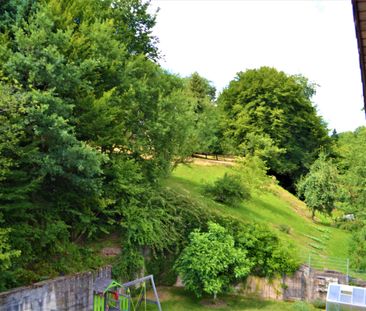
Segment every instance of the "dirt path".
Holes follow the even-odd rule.
[[[231,166],[235,165],[235,161],[223,160],[206,159],[202,158],[192,158],[192,163],[196,164],[197,165],[207,166],[218,165],[222,165]]]

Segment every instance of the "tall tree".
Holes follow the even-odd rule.
[[[195,71],[187,80],[187,96],[192,98],[193,102],[193,106],[192,108],[194,113],[195,129],[194,151],[200,153],[217,155],[222,153],[222,143],[221,145],[222,131],[220,125],[220,113],[215,102],[216,96],[216,88],[212,85],[210,81],[201,76]]]
[[[238,73],[236,77],[222,93],[219,98],[218,102],[225,115],[225,136],[232,142],[238,154],[246,154],[251,151],[247,148],[254,146],[250,141],[253,134],[271,140],[270,144],[282,151],[275,154],[277,155],[267,159],[269,167],[283,185],[293,190],[293,186],[296,179],[307,171],[310,165],[316,158],[321,146],[327,147],[330,140],[327,134],[327,128],[321,117],[317,115],[316,109],[311,102],[311,98],[315,91],[315,86],[302,76],[292,76],[268,67],[261,68]]]
[[[297,185],[299,194],[304,196],[305,202],[312,212],[312,219],[314,219],[315,213],[317,211],[330,215],[335,207],[335,203],[338,197],[339,179],[337,167],[333,163],[331,159],[327,159],[326,155],[322,152],[317,160],[311,165],[309,173],[304,177],[300,179]]]
[[[14,249],[22,250],[22,258],[14,260],[17,271],[9,279],[12,285],[35,281],[38,276],[33,270],[46,269],[53,264],[55,268],[47,270],[50,274],[60,272],[69,244],[111,230],[121,230],[135,253],[145,246],[154,247],[167,239],[152,239],[151,230],[132,230],[136,215],[147,215],[140,218],[144,226],[161,229],[162,236],[167,232],[163,217],[151,220],[153,199],[156,195],[159,178],[168,172],[172,164],[191,152],[190,145],[185,142],[193,135],[192,98],[188,97],[184,80],[166,72],[154,62],[158,56],[155,38],[150,34],[156,18],[148,12],[148,2],[136,0],[120,1],[79,0],[71,1],[66,0],[24,1],[9,0],[0,3],[0,15],[5,17],[0,23],[0,131],[0,204],[5,227],[13,229],[8,241]]]

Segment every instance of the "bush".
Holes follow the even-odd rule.
[[[290,234],[291,229],[290,226],[289,226],[285,224],[281,224],[280,226],[279,224],[279,230],[282,232],[287,233],[285,234]]]
[[[214,185],[207,185],[205,188],[205,192],[213,197],[215,201],[225,204],[232,204],[237,202],[241,200],[246,200],[250,198],[250,193],[248,189],[241,184],[240,178],[236,175],[229,174],[225,173],[223,177],[215,181]]]
[[[241,227],[234,235],[235,241],[237,246],[246,250],[247,252],[247,256],[253,264],[252,274],[262,277],[272,277],[276,275],[291,274],[297,270],[300,264],[300,261],[294,248],[290,246],[289,247],[282,243],[278,236],[265,226],[258,224],[247,224]]]
[[[315,308],[324,310],[326,307],[326,303],[325,301],[320,299],[315,299],[317,300],[313,300],[312,303]]]

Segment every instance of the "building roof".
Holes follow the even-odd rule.
[[[352,0],[353,8],[354,21],[356,30],[356,35],[358,43],[359,56],[361,72],[362,81],[363,87],[364,102],[365,112],[366,110],[366,0]]]

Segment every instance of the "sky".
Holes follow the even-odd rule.
[[[159,9],[153,34],[159,38],[158,46],[163,56],[160,62],[163,67],[171,72],[184,77],[196,72],[211,81],[220,93],[239,72],[263,66],[270,66],[290,74],[301,74],[318,85],[317,93],[312,100],[328,125],[330,130],[335,129],[339,132],[352,131],[362,125],[366,125],[365,114],[362,110],[363,102],[361,77],[351,0],[255,0],[151,0],[151,11]]]

